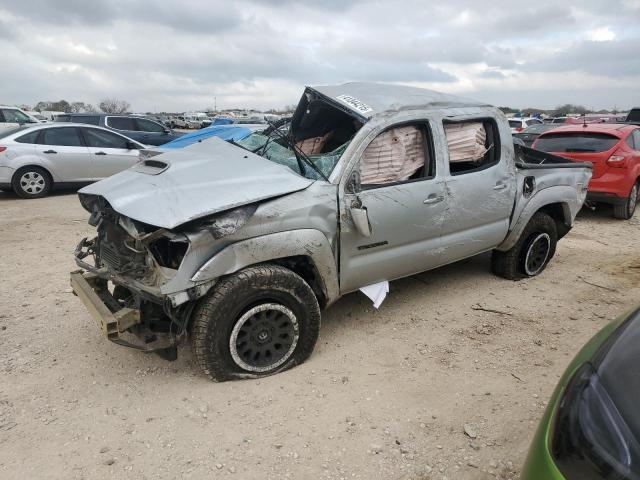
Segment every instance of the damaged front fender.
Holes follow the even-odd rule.
[[[322,232],[312,229],[299,229],[270,234],[252,238],[234,243],[223,249],[203,265],[190,280],[195,283],[207,282],[238,271],[248,266],[260,263],[296,256],[301,256],[310,258],[320,277],[320,283],[328,305],[339,297],[338,275],[335,258],[328,240]]]

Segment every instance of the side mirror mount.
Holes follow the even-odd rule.
[[[353,221],[356,228],[358,232],[362,235],[366,237],[370,237],[372,232],[367,209],[362,203],[358,197],[352,204],[350,210]]]
[[[356,194],[361,190],[361,183],[359,171],[355,170],[352,173],[347,182],[345,189],[347,193]]]
[[[129,150],[138,150],[139,148],[139,146],[135,143],[131,141],[128,141],[126,145]]]

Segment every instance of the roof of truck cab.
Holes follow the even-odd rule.
[[[408,86],[374,83],[352,82],[339,85],[317,86],[308,87],[308,89],[319,93],[350,109],[355,113],[365,118],[369,119],[383,112],[413,109],[436,109],[462,107],[491,106],[485,103],[470,99],[422,88]]]

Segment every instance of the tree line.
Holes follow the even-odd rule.
[[[55,101],[39,101],[33,108],[33,110],[40,111],[55,111],[69,113],[84,113],[101,112],[115,114],[127,113],[130,109],[130,103],[126,101],[115,98],[106,98],[101,100],[97,106],[79,101],[69,102],[65,100]]]
[[[520,112],[526,116],[530,116],[538,114],[544,114],[556,117],[562,117],[573,114],[576,115],[584,115],[589,113],[606,114],[610,114],[615,115],[620,113],[618,109],[593,111],[581,105],[565,104],[549,110],[533,108],[517,109],[509,107],[498,107],[506,114]]]

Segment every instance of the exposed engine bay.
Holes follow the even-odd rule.
[[[175,355],[173,349],[180,338],[186,334],[186,321],[194,304],[175,307],[159,289],[175,276],[189,246],[188,238],[184,235],[138,222],[115,212],[103,197],[92,197],[90,224],[97,228],[97,236],[92,239],[83,238],[76,250],[76,258],[79,265],[95,275],[94,286],[100,297],[112,312],[116,313],[122,309],[134,309],[139,311],[138,322],[125,329],[139,338],[142,344],[123,342],[128,346],[144,350],[159,351],[169,357]]]

